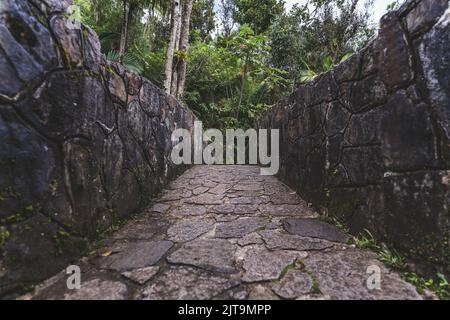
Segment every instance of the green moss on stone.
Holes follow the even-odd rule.
[[[6,242],[6,241],[11,235],[9,231],[5,228],[4,227],[0,227],[0,248],[2,248]]]

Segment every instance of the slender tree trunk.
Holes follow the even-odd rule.
[[[95,21],[95,22],[97,26],[100,24],[101,16],[100,4],[100,0],[93,0],[93,4],[92,7],[94,11]]]
[[[174,53],[178,45],[177,40],[179,33],[179,25],[181,17],[181,9],[180,0],[173,0],[172,13],[172,22],[171,33],[166,55],[166,59],[164,71],[164,89],[166,93],[171,94],[171,89],[173,70]]]
[[[119,56],[119,60],[122,65],[123,65],[126,48],[128,31],[129,23],[130,3],[129,0],[123,0],[123,9],[122,26],[120,42]]]
[[[185,83],[186,79],[187,59],[187,55],[189,48],[189,39],[190,21],[192,10],[193,4],[193,0],[185,0],[185,3],[183,13],[182,27],[181,31],[180,40],[179,50],[184,53],[181,60],[178,64],[177,72],[178,74],[178,80],[176,92],[176,97],[181,97],[184,92]]]
[[[171,92],[170,92],[173,96],[177,97],[177,92],[178,74],[178,61],[175,61],[175,63],[173,67],[173,71],[171,83]]]
[[[182,26],[183,17],[185,12],[185,0],[180,0],[180,14],[178,17],[177,25],[178,25],[176,37],[175,42],[175,52],[179,52],[180,50],[180,41]],[[178,77],[179,75],[178,70],[178,66],[180,62],[181,57],[179,56],[178,56],[174,58],[172,74],[171,87],[171,94],[176,97],[177,96],[178,84]]]
[[[178,65],[180,61],[180,57],[179,56],[174,58],[172,73],[171,88],[171,94],[176,97],[177,96],[178,80]],[[180,14],[178,17],[177,25],[178,25],[177,31],[175,39],[175,52],[178,52],[180,49],[180,40],[182,24],[182,19],[183,13],[184,11],[182,1],[180,4]]]

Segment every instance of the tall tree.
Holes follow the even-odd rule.
[[[102,12],[101,7],[101,0],[92,0],[92,8],[94,12],[95,22],[96,25],[98,25],[100,24]]]
[[[122,17],[122,25],[120,41],[119,54],[119,59],[120,63],[123,63],[125,55],[127,42],[128,33],[130,16],[130,5],[131,5],[129,0],[123,0],[122,3],[123,8]]]
[[[171,86],[172,84],[174,56],[176,51],[179,44],[178,38],[179,39],[181,19],[181,4],[180,0],[173,0],[172,5],[172,11],[171,32],[168,46],[166,54],[166,59],[164,71],[164,89],[166,93],[171,94],[172,88]]]
[[[189,47],[189,41],[190,19],[194,0],[174,0],[173,2],[172,23],[170,39],[166,54],[165,73],[164,88],[167,93],[177,97],[181,96],[183,94],[184,90],[186,75],[187,55]]]
[[[182,24],[184,9],[184,0],[181,0],[181,13],[179,16],[177,24],[178,26],[177,32],[175,40],[175,48],[173,61],[172,72],[171,86],[170,93],[171,94],[176,97],[177,96],[178,80],[179,76],[178,69],[179,64],[183,56],[182,52],[180,50],[180,43],[182,28]]]
[[[179,56],[179,61],[177,67],[177,76],[174,78],[176,83],[174,91],[172,93],[174,96],[179,97],[183,95],[186,78],[187,56],[188,51],[189,47],[189,41],[190,19],[194,0],[185,0],[183,7],[183,14],[180,38],[179,49],[180,53]]]

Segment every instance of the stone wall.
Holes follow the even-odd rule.
[[[290,97],[274,106],[258,123],[259,128],[280,128],[281,178],[315,206],[347,222],[352,232],[357,233],[366,229],[421,262],[427,261],[441,267],[450,265],[449,227],[450,219],[450,53],[450,10],[448,0],[420,0],[406,2],[398,11],[389,13],[382,18],[378,37],[365,48],[330,72],[319,76],[314,81],[298,87]]]
[[[2,0],[0,4],[0,226],[0,296],[47,277],[65,267],[70,260],[84,251],[89,240],[150,202],[151,196],[159,192],[164,184],[183,170],[183,166],[176,166],[170,161],[171,133],[176,127],[193,128],[194,115],[147,80],[125,70],[119,65],[106,61],[100,52],[99,40],[93,31],[84,26],[75,30],[63,11],[70,1],[42,0]]]

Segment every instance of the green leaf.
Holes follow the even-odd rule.
[[[340,63],[342,63],[349,59],[352,55],[353,57],[353,53],[348,53],[346,54],[341,58]]]
[[[133,55],[129,53],[125,53],[124,58],[123,66],[127,69],[138,74],[142,74],[144,70],[144,68],[138,58],[137,58]],[[118,51],[116,50],[110,50],[106,55],[107,60],[115,62],[119,62],[120,60],[120,55]]]

